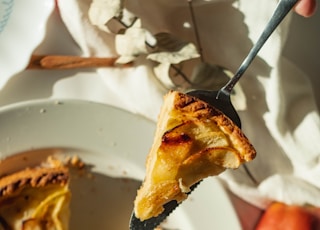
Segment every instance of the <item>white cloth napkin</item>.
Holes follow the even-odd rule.
[[[220,177],[233,192],[254,205],[263,208],[274,200],[300,204],[309,203],[320,207],[320,121],[310,84],[304,74],[281,55],[282,46],[286,41],[287,28],[290,22],[289,15],[264,46],[240,83],[246,96],[247,104],[246,110],[240,112],[244,131],[258,151],[257,157],[253,162],[248,164],[249,170],[260,184],[256,185],[249,179],[243,168],[223,173]],[[193,4],[198,15],[199,30],[206,59],[213,63],[228,67],[231,71],[235,71],[265,26],[277,4],[277,0],[241,0],[237,1],[225,0],[218,0],[206,1],[194,0]],[[157,121],[157,117],[162,103],[163,95],[168,91],[155,78],[149,61],[141,59],[135,67],[122,69],[118,68],[102,68],[97,70],[111,96],[112,100],[106,102]],[[85,56],[116,56],[114,36],[103,31],[91,24],[87,14],[92,0],[63,0],[58,2],[63,21]],[[194,34],[182,25],[190,20],[186,1],[182,0],[127,1],[128,8],[142,20],[143,25],[152,32],[170,32],[187,40],[194,41]]]

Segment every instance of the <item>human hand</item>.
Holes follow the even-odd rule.
[[[296,13],[300,15],[305,17],[309,17],[313,15],[316,9],[316,0],[300,0],[296,5],[294,9]]]

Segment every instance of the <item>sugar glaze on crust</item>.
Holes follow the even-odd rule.
[[[0,198],[11,195],[17,192],[26,187],[30,187],[37,188],[44,187],[50,184],[54,184],[63,186],[67,184],[69,179],[68,167],[46,168],[42,168],[28,168],[10,175],[0,178]]]
[[[218,175],[226,169],[236,169],[243,163],[253,160],[257,152],[242,131],[226,116],[222,112],[197,98],[177,91],[170,91],[164,98],[164,102],[160,112],[152,146],[146,160],[146,175],[141,187],[138,191],[134,204],[136,217],[143,220],[159,215],[163,210],[163,205],[172,200],[179,202],[187,198],[187,193],[191,185],[206,177]]]
[[[235,123],[219,110],[211,106],[207,103],[192,96],[188,95],[178,92],[176,92],[175,101],[175,109],[180,110],[184,114],[186,114],[186,120],[189,113],[193,118],[200,119],[209,119],[215,121],[218,126],[230,137],[232,143],[239,152],[241,157],[245,161],[250,161],[254,159],[256,155],[256,152],[253,146],[245,135],[241,130]]]

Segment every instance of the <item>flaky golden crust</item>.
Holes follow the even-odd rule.
[[[25,187],[33,187],[35,188],[44,187],[50,184],[58,184],[62,186],[68,184],[69,177],[68,168],[64,167],[50,168],[42,168],[28,168],[24,170],[14,173],[4,177],[0,178],[0,199],[5,196],[7,196],[17,192]]]
[[[217,124],[226,134],[230,136],[231,140],[235,146],[239,150],[241,157],[244,161],[250,161],[254,159],[256,155],[256,151],[248,139],[237,125],[219,110],[211,106],[207,103],[192,96],[178,92],[175,92],[176,96],[175,97],[175,108],[183,113],[187,114],[191,114],[192,117],[199,119],[209,119],[214,120]],[[167,96],[171,94],[169,93]]]
[[[160,112],[153,143],[146,162],[146,175],[143,183],[137,194],[134,204],[136,217],[143,220],[159,215],[163,210],[163,205],[172,200],[179,202],[187,198],[187,194],[191,186],[204,178],[217,175],[221,173],[226,169],[236,169],[243,163],[252,160],[256,154],[255,150],[249,141],[239,128],[226,116],[220,111],[207,103],[192,96],[175,91],[170,91],[164,98],[164,102]]]

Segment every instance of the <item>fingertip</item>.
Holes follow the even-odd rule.
[[[295,12],[304,17],[310,17],[315,13],[316,9],[316,1],[314,0],[306,1],[308,0],[300,0],[295,7]]]

